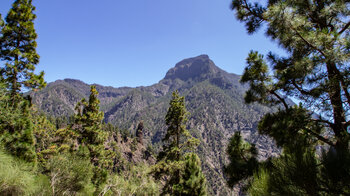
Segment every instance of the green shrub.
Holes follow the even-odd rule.
[[[130,170],[123,173],[124,174],[110,176],[107,180],[107,182],[101,190],[100,195],[125,195],[144,196],[159,195],[159,188],[158,184],[154,181],[152,177],[148,175],[150,169],[145,166],[133,166]]]
[[[12,156],[7,154],[0,150],[0,195],[49,195],[49,182],[46,176],[40,175],[36,175],[35,169],[33,167],[31,163],[28,163],[21,160],[17,159]]]
[[[79,158],[78,156],[74,156],[69,154],[59,155],[51,158],[48,162],[48,168],[49,172],[48,175],[50,179],[51,189],[51,193],[54,195],[87,195],[91,194],[94,190],[91,180],[92,176],[93,176],[92,167],[89,160]]]

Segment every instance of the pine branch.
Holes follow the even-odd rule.
[[[301,93],[306,95],[310,95],[311,97],[311,93],[310,92],[303,89],[302,87],[298,86],[298,84],[296,84],[296,82],[293,78],[292,82],[293,86]]]
[[[334,126],[334,123],[332,123],[326,120],[318,119],[312,119],[313,122],[324,123],[328,124],[331,128],[332,127]]]
[[[295,29],[291,27],[291,29],[295,32],[297,36],[301,39],[310,47],[317,51],[321,54],[326,58],[326,54],[321,50],[319,49],[308,41]]]
[[[335,148],[335,144],[326,138],[316,133],[309,129],[307,129],[308,132],[314,136],[319,140],[326,143],[331,146],[334,146]]]
[[[348,29],[350,25],[350,21],[337,33],[340,34],[341,34]]]
[[[242,151],[243,151],[242,149],[240,154],[239,152],[239,154],[243,160],[247,163],[248,163],[248,161],[244,156]]]
[[[257,13],[253,11],[246,0],[242,0],[244,1],[244,5],[241,6],[246,9],[250,14],[260,19],[260,21],[265,21],[267,20],[263,17],[261,16],[263,15],[258,15]]]
[[[289,109],[288,105],[285,101],[285,99],[280,96],[274,91],[270,91],[270,93],[271,93],[277,97],[277,99],[279,99],[282,103],[284,105],[285,109]]]

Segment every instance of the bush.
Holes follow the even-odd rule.
[[[102,189],[100,195],[127,195],[144,196],[159,195],[159,189],[158,184],[154,181],[152,177],[147,174],[149,169],[145,166],[135,166],[130,169],[131,170],[119,175],[110,176],[107,181],[107,182]]]
[[[59,155],[52,158],[48,161],[48,165],[49,175],[51,187],[51,191],[53,195],[75,195],[80,194],[84,195],[91,194],[94,190],[93,186],[91,182],[91,179],[93,175],[92,169],[92,165],[90,164],[89,160],[80,158],[69,154],[64,155]]]
[[[35,169],[33,168],[33,164],[22,161],[15,158],[7,154],[0,150],[0,195],[49,195],[49,182],[46,176],[40,175],[36,175]]]

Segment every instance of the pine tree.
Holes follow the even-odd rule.
[[[189,157],[186,153],[192,150],[196,146],[198,145],[198,140],[192,137],[188,130],[186,128],[186,122],[189,114],[186,109],[184,97],[180,97],[178,91],[174,91],[172,95],[169,108],[165,118],[166,124],[168,127],[167,132],[163,140],[164,144],[163,149],[159,154],[157,158],[157,163],[153,170],[154,175],[158,179],[164,177],[167,179],[162,192],[163,195],[167,194],[176,195],[174,194],[186,195],[185,193],[190,191],[191,185],[187,184],[186,187],[184,183],[192,183],[190,178],[195,178],[202,179],[203,174],[194,168],[190,168],[193,166]],[[200,184],[193,185],[202,193],[205,194],[205,181],[198,180],[201,182],[195,181]]]
[[[32,120],[34,127],[33,133],[35,138],[35,148],[38,161],[41,166],[45,167],[48,160],[59,153],[70,150],[70,146],[67,145],[68,142],[63,140],[65,140],[62,134],[56,134],[58,133],[62,133],[62,129],[58,130],[53,122],[56,120],[51,117],[50,121],[45,114],[35,110],[32,113]],[[72,143],[74,142],[69,142]]]
[[[79,138],[79,142],[81,145],[80,153],[84,156],[89,156],[91,163],[95,166],[94,171],[93,183],[98,186],[105,182],[107,178],[108,173],[108,169],[112,169],[113,159],[113,152],[110,150],[105,150],[104,143],[107,137],[106,133],[102,131],[102,126],[104,115],[100,110],[99,106],[100,102],[98,98],[98,92],[95,86],[91,86],[89,99],[87,102],[84,98],[77,104],[76,109],[77,112],[75,116],[75,129],[80,136]]]
[[[35,31],[33,22],[37,16],[33,13],[35,8],[32,4],[32,0],[16,0],[13,4],[5,19],[6,23],[1,32],[2,35],[0,39],[0,59],[6,64],[1,70],[1,75],[11,93],[11,97],[15,100],[15,99],[21,91],[23,86],[34,90],[45,86],[46,84],[43,78],[45,72],[41,72],[38,76],[34,73],[35,67],[39,62],[39,56],[36,51],[37,44],[36,41],[37,35]]]
[[[162,141],[166,144],[163,146],[163,150],[160,154],[159,160],[166,156],[166,160],[171,160],[178,161],[182,159],[184,154],[185,150],[193,148],[199,142],[194,138],[192,137],[186,127],[187,118],[189,114],[186,109],[185,104],[185,97],[180,97],[178,91],[172,93],[172,98],[170,102],[170,106],[168,110],[165,119],[167,127],[168,126],[166,134]]]
[[[28,101],[22,98],[18,100],[17,107],[14,107],[11,103],[11,97],[4,84],[0,83],[0,142],[6,150],[9,153],[29,162],[36,162],[35,146],[35,141],[33,133],[33,122]]]
[[[236,132],[230,139],[226,152],[229,157],[230,163],[224,167],[224,172],[226,176],[229,187],[233,187],[236,184],[241,183],[245,186],[249,185],[250,178],[257,169],[259,165],[257,158],[257,150],[254,145],[252,145],[247,142],[243,141],[242,136],[241,138],[240,132]]]
[[[202,196],[207,195],[206,180],[206,179],[201,169],[201,162],[197,154],[193,153],[187,153],[185,157],[184,164],[184,170],[179,183],[175,185],[174,186],[174,195],[191,196]]]
[[[142,121],[138,124],[136,132],[137,141],[141,144],[143,145],[143,133],[144,135],[143,130],[144,128],[143,121]]]
[[[317,111],[319,115],[308,120],[329,127],[334,135],[332,139],[327,139],[317,132],[307,131],[314,137],[334,147],[347,148],[350,136],[346,129],[350,123],[347,119],[349,112],[348,108],[350,103],[349,88],[349,70],[347,53],[350,41],[348,37],[350,24],[346,20],[349,13],[349,2],[324,0],[320,1],[269,1],[267,8],[259,4],[251,4],[246,1],[236,0],[232,4],[237,13],[237,18],[246,23],[248,32],[253,33],[263,24],[268,24],[266,34],[288,52],[287,57],[280,57],[272,53],[267,56],[273,70],[272,76],[264,57],[256,52],[251,52],[247,60],[248,65],[241,79],[242,83],[249,83],[250,87],[246,97],[247,103],[256,102],[272,105],[283,104],[283,112],[291,108],[287,103],[286,98],[291,97],[297,98],[308,111]]]
[[[265,27],[267,36],[280,45],[287,53],[283,56],[279,56],[270,52],[266,58],[257,52],[251,51],[247,59],[247,66],[240,81],[251,85],[245,96],[246,103],[256,102],[266,105],[279,107],[278,111],[272,114],[266,114],[259,124],[259,133],[270,136],[275,140],[278,146],[283,148],[283,153],[281,157],[271,161],[272,167],[266,169],[261,166],[254,178],[263,178],[268,183],[253,183],[250,190],[258,190],[254,185],[265,186],[259,190],[270,190],[270,194],[293,195],[297,194],[326,195],[347,195],[350,191],[349,182],[350,184],[349,148],[350,136],[348,129],[350,124],[349,117],[350,98],[349,89],[350,80],[349,53],[350,45],[349,32],[349,2],[332,0],[308,1],[301,0],[291,1],[273,0],[264,5],[256,1],[232,0],[232,8],[236,13],[237,19],[246,24],[248,33],[254,33],[261,27]],[[321,157],[315,156],[315,145],[328,145]],[[299,106],[289,104],[288,98],[294,98],[300,101]],[[310,175],[316,183],[311,186],[307,181],[311,179],[306,176]],[[317,174],[309,175],[309,171],[313,171]],[[338,175],[338,179],[334,179],[334,172]],[[283,189],[277,187],[290,184]],[[295,192],[297,188],[299,192]]]
[[[75,123],[77,124],[81,124],[83,129],[82,128],[81,135],[82,143],[95,144],[99,144],[103,142],[103,138],[99,138],[102,134],[101,135],[102,127],[102,123],[104,116],[103,112],[100,111],[100,107],[99,106],[100,102],[98,98],[98,93],[95,86],[91,86],[89,100],[87,101],[84,99],[77,103],[76,110],[77,112],[75,116]]]
[[[15,155],[28,161],[35,162],[36,158],[34,147],[35,143],[33,133],[33,120],[31,114],[31,102],[29,97],[24,98],[21,94],[22,86],[32,89],[44,87],[45,83],[43,79],[43,72],[38,75],[34,74],[35,67],[39,61],[39,56],[36,52],[36,35],[33,22],[37,16],[32,12],[36,9],[32,4],[32,0],[16,0],[13,4],[4,21],[0,18],[0,27],[1,31],[0,40],[0,59],[4,64],[0,70],[0,80],[5,83],[5,94],[9,96],[9,100],[4,104],[9,116],[2,123],[1,143],[5,146],[6,150]],[[7,91],[11,92],[8,95]]]

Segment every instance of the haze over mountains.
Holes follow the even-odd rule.
[[[201,159],[203,168],[209,183],[209,188],[215,195],[226,195],[231,192],[225,184],[222,168],[227,161],[225,151],[228,140],[234,132],[241,131],[244,138],[256,144],[259,150],[261,159],[278,152],[269,138],[258,135],[256,126],[259,120],[265,113],[273,111],[269,108],[258,105],[246,105],[243,98],[247,87],[239,83],[240,75],[230,74],[216,66],[212,60],[206,55],[201,55],[196,57],[182,60],[167,72],[164,78],[154,85],[131,88],[127,87],[117,88],[96,85],[101,103],[101,108],[105,114],[105,121],[116,125],[133,133],[138,123],[143,120],[146,131],[146,141],[151,142],[157,147],[165,134],[166,128],[164,119],[173,91],[179,90],[180,94],[185,97],[187,110],[191,113],[187,126],[191,133],[201,141],[198,152]],[[64,115],[68,116],[73,114],[76,103],[83,98],[87,98],[90,92],[90,85],[76,79],[63,79],[48,84],[46,88],[38,92],[30,92],[34,102],[41,110],[50,115],[57,116]]]

